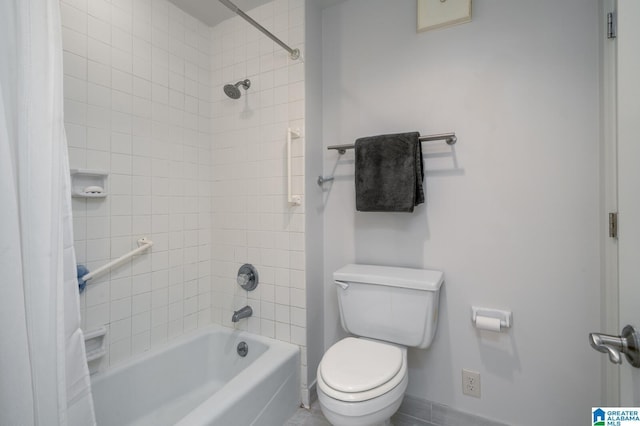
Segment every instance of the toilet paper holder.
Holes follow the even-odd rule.
[[[501,328],[510,328],[512,323],[512,312],[504,310],[497,309],[472,306],[472,323],[475,325],[478,317],[484,317],[488,318],[499,319]]]

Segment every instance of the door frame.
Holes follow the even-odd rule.
[[[600,127],[601,149],[600,181],[601,203],[601,225],[600,229],[601,253],[601,326],[604,333],[616,335],[620,334],[619,323],[619,299],[618,248],[617,239],[609,237],[609,213],[618,211],[617,144],[617,40],[607,38],[607,13],[617,12],[617,0],[600,0],[600,29],[599,33],[600,75],[601,123]],[[619,406],[620,400],[620,368],[602,356],[602,405]]]

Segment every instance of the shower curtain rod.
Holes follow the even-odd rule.
[[[234,3],[229,0],[219,0],[219,2],[241,17],[272,40],[279,45],[289,53],[292,60],[299,59],[300,55],[300,49],[293,49],[283,42],[273,34],[253,19],[240,9]]]

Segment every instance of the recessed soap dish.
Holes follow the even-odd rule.
[[[103,198],[107,196],[106,187],[106,182],[108,173],[103,171],[83,169],[71,169],[71,179],[72,195],[73,197],[96,198]]]
[[[91,362],[101,358],[106,354],[105,341],[105,336],[107,333],[107,329],[104,327],[100,327],[100,328],[84,333],[85,347],[87,362]]]

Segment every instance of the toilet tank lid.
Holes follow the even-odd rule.
[[[333,277],[334,281],[352,282],[383,285],[429,291],[438,291],[443,281],[444,274],[440,271],[375,265],[353,264],[348,264],[339,269],[334,272]]]

